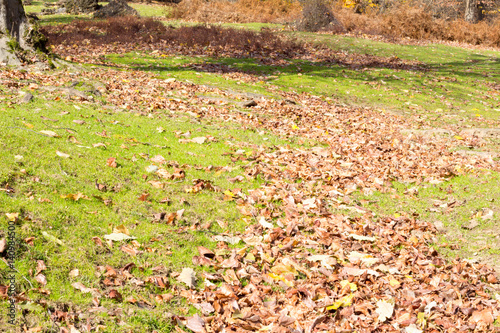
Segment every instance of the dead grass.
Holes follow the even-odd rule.
[[[170,15],[172,18],[190,20],[200,22],[214,23],[223,22],[243,23],[252,22],[290,22],[297,18],[300,14],[301,6],[297,1],[283,0],[239,0],[235,2],[224,0],[209,1],[201,0],[185,0],[174,7]]]
[[[242,29],[224,28],[217,26],[204,25],[175,27],[166,27],[161,22],[148,18],[131,17],[112,18],[105,20],[76,20],[69,24],[61,26],[45,26],[42,30],[49,40],[49,45],[91,45],[95,47],[103,45],[115,45],[127,49],[140,47],[175,50],[184,54],[202,54],[214,56],[249,57],[294,58],[298,53],[303,54],[303,44],[290,39],[286,39],[266,29],[256,32]]]
[[[449,21],[441,19],[434,19],[431,13],[423,8],[419,8],[407,6],[401,6],[386,13],[378,15],[372,14],[357,14],[352,12],[352,10],[343,8],[336,8],[335,13],[336,17],[348,32],[375,35],[382,35],[387,37],[402,38],[409,38],[419,40],[438,40],[458,42],[496,47],[500,47],[500,16],[489,21],[483,21],[476,24],[471,24],[461,20],[457,20]]]
[[[334,25],[334,29],[326,29],[338,33],[347,32],[374,35],[380,35],[393,38],[409,38],[419,40],[437,40],[458,42],[495,47],[500,47],[500,17],[491,16],[486,20],[473,25],[460,19],[448,20],[437,17],[431,8],[407,4],[394,5],[382,12],[374,10],[359,14],[338,4],[333,7],[334,18],[329,18],[329,22],[340,22]],[[236,22],[240,23],[251,22],[302,22],[307,14],[308,5],[304,7],[304,13],[299,2],[286,0],[239,0],[235,2],[224,0],[207,1],[203,0],[186,0],[175,6],[170,14],[172,18],[203,22]],[[318,30],[314,24],[314,29],[308,28],[304,30]]]
[[[67,25],[49,26],[42,27],[44,34],[48,37],[49,47],[61,55],[74,57],[75,53],[80,55],[85,53],[92,46],[92,60],[86,60],[94,63],[101,58],[95,55],[101,53],[102,57],[110,53],[123,53],[140,50],[150,52],[155,50],[164,54],[180,54],[190,56],[201,56],[235,58],[253,58],[265,64],[282,65],[289,64],[289,60],[294,59],[308,60],[325,65],[341,65],[355,69],[370,67],[377,67],[412,70],[427,70],[420,62],[403,60],[396,57],[383,57],[365,54],[349,54],[333,50],[326,46],[300,42],[265,29],[258,32],[243,29],[227,28],[216,25],[204,25],[173,27],[168,27],[150,18],[124,17],[118,17],[105,20],[77,20]]]

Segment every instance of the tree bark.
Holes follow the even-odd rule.
[[[20,46],[24,48],[29,46],[26,39],[26,36],[29,30],[29,23],[24,10],[21,0],[0,0],[0,33],[5,36],[15,39],[20,45]]]
[[[0,0],[0,63],[5,63],[9,65],[18,65],[23,61],[28,61],[39,57],[32,57],[36,54],[34,50],[45,52],[47,52],[45,47],[47,40],[45,36],[38,31],[38,26],[35,22],[31,22],[27,17],[21,0]]]
[[[465,21],[466,21],[470,23],[477,23],[479,20],[479,13],[477,4],[477,0],[466,0],[465,17]]]
[[[29,33],[30,26],[23,7],[21,0],[0,0],[0,63],[11,65],[19,65],[21,61],[16,53],[16,49],[31,49],[26,37]]]

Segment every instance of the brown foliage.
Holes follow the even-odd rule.
[[[299,15],[301,8],[300,4],[296,1],[292,0],[239,0],[235,2],[224,0],[207,1],[205,0],[184,0],[173,8],[171,15],[172,18],[214,23],[219,22],[235,22],[239,23],[252,22],[278,22],[291,21]]]
[[[450,20],[435,17],[451,17],[445,12],[438,16],[432,8],[395,4],[388,7],[385,11],[377,13],[373,10],[363,14],[356,14],[352,10],[337,6],[330,12],[324,10],[320,1],[312,0],[304,3],[304,12],[299,3],[288,0],[239,0],[235,2],[224,0],[207,1],[203,0],[186,0],[175,6],[171,14],[173,18],[184,19],[202,22],[274,22],[281,21],[290,22],[298,18],[303,17],[298,22],[297,29],[315,31],[320,29],[321,17],[325,20],[326,29],[337,33],[350,32],[377,35],[396,38],[410,38],[420,40],[438,40],[462,42],[496,47],[500,46],[500,18],[494,18],[475,24],[465,23],[462,19]],[[323,16],[324,12],[332,15]]]
[[[61,26],[49,26],[43,27],[44,34],[48,37],[50,45],[83,45],[87,44],[95,46],[107,44],[127,44],[142,45],[149,44],[153,47],[158,48],[164,47],[177,48],[184,53],[188,52],[192,54],[229,55],[233,57],[268,57],[293,58],[296,53],[302,53],[303,45],[292,40],[284,39],[268,30],[257,32],[246,30],[203,25],[193,26],[185,26],[177,28],[164,26],[161,22],[148,18],[126,17],[117,17],[99,21],[77,20],[67,25]]]
[[[149,40],[152,41],[158,40],[167,29],[161,22],[149,18],[145,19],[132,16],[125,17],[115,17],[104,20],[75,20],[69,24],[56,26],[47,26],[41,27],[41,31],[46,35],[49,40],[49,44],[54,45],[65,43],[76,44],[91,40],[93,45],[98,45],[118,42],[123,43],[138,43]]]
[[[253,58],[263,63],[277,65],[283,65],[288,64],[290,59],[301,59],[328,64],[341,64],[350,68],[356,68],[377,67],[418,70],[425,70],[421,63],[414,61],[404,61],[396,57],[391,58],[358,54],[354,55],[336,51],[324,46],[304,43],[291,39],[283,37],[267,29],[257,32],[241,29],[228,28],[206,25],[176,27],[167,27],[160,23],[151,19],[132,17],[119,17],[100,21],[96,20],[91,21],[85,20],[76,21],[64,26],[47,26],[43,29],[49,40],[49,45],[60,55],[86,62],[101,62],[107,53],[121,53],[141,50],[149,52],[154,51],[172,55],[177,54],[196,56],[244,58]],[[235,68],[221,68],[208,65],[196,69],[200,71],[217,72],[232,74]],[[116,33],[121,29],[125,29],[126,33]]]
[[[500,47],[500,17],[490,22],[483,21],[477,24],[473,24],[460,20],[447,21],[442,19],[434,19],[431,13],[423,8],[419,8],[407,6],[401,6],[386,13],[378,15],[372,14],[355,14],[351,10],[339,8],[335,11],[336,18],[341,22],[345,29],[349,32],[377,35],[399,38],[408,38],[420,40],[438,40],[462,42],[477,45],[481,44],[487,46]]]

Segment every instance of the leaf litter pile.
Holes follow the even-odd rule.
[[[496,330],[494,320],[500,320],[500,301],[495,299],[499,281],[494,270],[480,263],[459,259],[447,261],[430,245],[436,242],[437,231],[432,223],[409,213],[398,216],[377,216],[351,199],[352,192],[392,192],[391,181],[419,184],[436,183],[459,174],[480,174],[499,169],[496,161],[475,156],[464,156],[450,151],[455,141],[401,134],[413,124],[400,117],[363,108],[338,107],[326,99],[310,95],[273,91],[280,99],[259,98],[250,111],[230,103],[204,99],[202,95],[218,95],[221,99],[234,100],[241,96],[214,88],[158,78],[146,73],[97,69],[80,72],[83,77],[105,83],[102,98],[122,112],[129,110],[151,117],[176,117],[187,114],[199,120],[215,119],[238,122],[245,128],[270,131],[282,137],[313,140],[315,147],[305,148],[256,146],[250,142],[235,147],[230,158],[244,163],[244,172],[233,180],[234,184],[260,176],[266,181],[263,186],[245,194],[236,188],[222,189],[227,200],[234,201],[244,218],[253,221],[242,234],[223,233],[212,237],[218,242],[215,248],[198,247],[199,255],[193,258],[193,265],[210,267],[201,275],[190,268],[170,273],[158,269],[155,275],[141,281],[134,276],[134,264],[114,268],[102,267],[106,280],[101,289],[88,288],[82,283],[73,283],[74,288],[99,298],[106,297],[144,307],[153,306],[151,302],[122,295],[113,286],[130,283],[140,287],[147,283],[170,289],[171,293],[153,296],[157,301],[166,302],[181,297],[200,311],[191,317],[170,314],[177,331],[218,332],[270,331],[275,332],[462,332],[466,331],[489,332]],[[69,83],[62,73],[51,75],[3,71],[0,76],[3,85],[19,77],[30,82],[50,82],[57,88]],[[112,241],[131,241],[124,251],[134,256],[140,256],[132,240],[122,236],[128,231],[124,228],[107,237]],[[164,170],[165,159],[158,155],[153,161],[158,179],[178,179]],[[209,182],[198,179],[188,193],[195,195],[201,191],[219,190]],[[178,212],[153,218],[175,224]],[[58,311],[59,319],[77,324],[78,320]],[[58,89],[42,92],[57,99]],[[95,236],[94,242],[106,247],[106,243]],[[475,144],[474,138],[463,138],[470,144]],[[89,99],[79,97],[80,102],[90,103]]]
[[[94,21],[78,20],[66,25],[46,26],[41,29],[48,38],[53,51],[62,56],[80,62],[100,64],[105,64],[104,58],[107,54],[140,51],[155,52],[164,55],[179,55],[240,58],[253,58],[265,64],[281,65],[289,63],[290,59],[300,59],[318,62],[338,64],[353,68],[380,67],[396,69],[425,70],[425,65],[417,61],[411,61],[400,59],[396,57],[383,57],[365,54],[358,54],[354,57],[346,52],[336,51],[329,48],[300,42],[280,37],[268,29],[264,29],[260,32],[206,25],[174,27],[166,27],[160,22],[149,19],[141,19],[133,17],[113,18],[103,21]]]

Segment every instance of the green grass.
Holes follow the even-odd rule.
[[[305,66],[300,79],[304,88],[314,91],[319,94],[331,95],[349,102],[389,109],[404,113],[426,115],[437,125],[477,123],[482,119],[497,120],[500,109],[500,94],[490,87],[500,81],[500,52],[487,50],[472,50],[438,44],[432,44],[421,46],[395,44],[351,37],[305,33],[286,33],[286,35],[305,41],[325,45],[335,50],[352,53],[365,54],[420,61],[428,67],[429,71],[409,70],[394,70],[382,68],[367,68],[360,70],[352,70],[337,67],[327,68],[323,66],[315,67]],[[317,80],[320,85],[314,85]]]
[[[81,282],[87,287],[102,290],[103,277],[97,266],[109,265],[118,269],[131,262],[138,267],[131,272],[137,278],[143,280],[158,273],[152,272],[152,267],[163,266],[170,271],[179,271],[184,267],[192,267],[192,257],[197,254],[197,246],[216,247],[211,235],[225,231],[231,233],[243,231],[248,221],[241,218],[234,201],[225,201],[221,192],[202,191],[196,194],[186,192],[193,184],[194,179],[208,180],[223,190],[240,188],[244,191],[258,187],[264,182],[259,178],[232,184],[227,179],[244,173],[240,166],[247,162],[232,162],[228,153],[237,150],[240,143],[269,146],[291,144],[268,133],[263,135],[251,130],[243,130],[236,124],[201,121],[188,115],[173,118],[161,112],[151,118],[124,111],[111,112],[96,106],[75,105],[65,102],[46,102],[40,94],[32,104],[12,107],[0,103],[0,111],[4,116],[0,122],[0,188],[13,188],[15,192],[0,191],[0,230],[7,230],[7,213],[21,213],[16,229],[16,238],[19,245],[16,261],[18,292],[25,292],[30,298],[39,299],[39,293],[32,289],[41,287],[51,291],[48,302],[51,306],[61,307],[67,304],[79,309],[86,309],[92,302],[92,295],[80,292],[70,285],[75,282]],[[172,301],[169,305],[159,304],[154,311],[131,307],[132,318],[122,318],[136,332],[169,331],[168,320],[163,316],[166,311],[181,313],[186,310],[181,299]],[[99,236],[104,242],[104,236],[121,224],[126,226],[144,253],[135,257],[120,251],[121,243],[115,243],[111,249],[100,247],[91,240]],[[147,173],[146,168],[152,163],[147,160],[158,154],[179,164],[186,174],[186,178],[172,181],[159,179],[156,175]],[[116,289],[125,297],[143,297],[150,301],[149,294],[168,292],[151,285],[140,288],[128,285]],[[184,216],[172,226],[153,221],[153,214],[160,212],[175,212],[185,208]],[[212,135],[218,141],[202,144],[180,142],[175,133],[191,131],[192,137]],[[51,322],[35,307],[24,316],[28,323],[50,328]],[[43,260],[48,268],[44,273],[48,282],[44,287],[34,280],[37,260]],[[102,314],[96,314],[107,327],[106,332],[127,331]],[[60,134],[60,138],[47,137],[39,134],[41,130],[50,130]],[[101,305],[111,309],[119,306],[103,296]],[[185,228],[208,223],[212,226],[206,230],[190,230]],[[158,189],[149,184],[149,180],[161,180],[166,188]],[[108,157],[117,157],[118,168],[107,167]],[[0,284],[6,285],[6,267],[1,266]],[[65,196],[81,193],[87,197],[75,201]],[[101,192],[96,188],[95,181],[107,185],[107,192]],[[42,235],[42,231],[62,241],[60,245]],[[69,279],[69,271],[79,268],[80,276]],[[232,166],[232,172],[217,171],[217,167]],[[24,238],[35,237],[33,246],[26,244]],[[150,194],[146,202],[137,199],[144,193]],[[159,203],[164,198],[170,198],[171,205]],[[59,157],[56,152],[70,154],[69,158]],[[72,120],[85,120],[85,125],[76,124]],[[217,221],[225,222],[228,226],[222,229]],[[108,135],[104,138],[96,134],[104,131]],[[215,167],[211,172],[202,169],[209,166]],[[101,142],[107,147],[92,147]],[[2,313],[6,310],[6,303],[2,303]],[[42,120],[42,116],[58,122]],[[0,327],[7,325],[1,319]],[[252,148],[243,148],[248,153]]]
[[[44,5],[47,4],[54,4],[58,2],[55,0],[47,0],[45,1],[32,1],[30,5],[24,5],[25,11],[28,13],[39,13],[45,8],[51,8],[49,7]]]
[[[500,180],[500,174],[496,172],[480,172],[476,175],[465,175],[454,177],[448,181],[437,184],[411,184],[393,183],[394,193],[384,193],[376,192],[370,195],[359,194],[355,196],[358,203],[377,214],[387,216],[414,216],[418,219],[432,223],[441,222],[446,232],[441,234],[436,246],[446,244],[459,245],[458,249],[444,246],[440,251],[452,257],[459,256],[463,258],[483,260],[500,270],[500,241],[498,219],[500,212],[497,199],[500,195],[498,184]],[[476,214],[484,209],[492,209],[493,217],[489,219],[483,219]],[[478,225],[470,230],[465,228],[474,217],[478,220]]]
[[[137,10],[140,16],[145,17],[158,17],[163,18],[169,12],[170,8],[170,7],[158,4],[133,3],[129,3],[130,6]]]
[[[161,58],[143,55],[136,57],[130,54],[110,57],[113,62],[132,65],[136,68],[160,73],[167,72],[180,79],[189,80],[195,83],[219,85],[223,88],[234,88],[234,84],[218,75],[186,68],[186,64],[203,62],[230,65],[234,70],[259,76],[271,76],[271,80],[252,84],[251,90],[263,94],[272,85],[286,91],[304,92],[336,99],[340,103],[365,106],[396,112],[405,115],[415,115],[428,120],[433,126],[486,127],[496,126],[500,109],[500,94],[494,87],[500,79],[500,52],[471,50],[436,44],[425,46],[412,46],[378,42],[341,36],[302,34],[292,36],[311,42],[317,42],[335,49],[353,53],[353,59],[358,54],[369,54],[421,61],[427,69],[408,70],[379,67],[352,69],[345,65],[327,64],[293,59],[287,66],[276,66],[264,65],[253,59],[241,59],[223,58],[215,59],[186,57],[182,56]],[[248,85],[240,82],[240,89],[249,89]]]
[[[171,57],[163,55],[160,53],[155,56],[142,53],[128,53],[119,55],[113,54],[106,56],[107,60],[115,64],[125,65],[129,68],[136,70],[146,71],[158,75],[163,78],[175,78],[182,81],[208,85],[223,89],[262,95],[270,97],[275,95],[268,90],[269,84],[263,81],[252,83],[248,83],[241,80],[226,77],[213,73],[199,71],[191,67],[191,65],[207,63],[210,64],[221,64],[233,66],[237,69],[242,66],[255,64],[255,61],[251,59],[216,59],[205,57],[193,57],[181,56]]]
[[[488,50],[471,50],[438,44],[432,44],[421,46],[396,44],[351,37],[286,31],[283,35],[303,41],[320,44],[342,52],[349,52],[355,59],[357,54],[366,54],[420,61],[427,69],[391,69],[380,67],[353,69],[343,65],[319,63],[295,60],[286,66],[265,66],[252,59],[232,59],[228,58],[214,59],[182,57],[159,59],[143,55],[136,57],[130,54],[121,59],[110,57],[113,62],[133,65],[137,68],[160,73],[168,72],[180,79],[200,83],[214,84],[229,89],[234,89],[236,84],[242,86],[237,88],[265,95],[270,83],[284,90],[309,93],[333,98],[342,103],[372,107],[411,116],[415,115],[428,120],[433,126],[484,127],[498,126],[498,115],[500,111],[500,94],[494,87],[500,79],[500,52]],[[239,70],[276,78],[266,83],[257,83],[250,87],[246,84],[232,82],[213,74],[193,71],[183,66],[187,63],[200,63],[201,61],[218,62],[229,65]],[[224,26],[258,30],[264,27],[282,31],[281,25],[272,24],[250,23],[248,24],[224,24]],[[163,7],[144,4],[132,4],[144,16],[156,16]],[[74,17],[55,15],[42,18],[42,24],[66,23]],[[165,23],[174,26],[195,24],[172,20]]]
[[[102,291],[104,277],[99,267],[109,265],[117,270],[132,261],[136,266],[131,272],[139,281],[151,276],[167,274],[154,272],[153,267],[164,266],[166,270],[179,271],[184,267],[190,267],[198,245],[214,248],[213,234],[222,232],[235,233],[242,231],[251,221],[242,218],[234,201],[225,201],[223,193],[206,191],[195,194],[187,192],[195,179],[209,180],[223,190],[241,188],[245,192],[266,183],[260,178],[233,184],[227,179],[242,174],[244,162],[232,162],[227,152],[233,152],[248,143],[270,147],[277,145],[304,146],[300,141],[289,141],[267,133],[245,129],[234,123],[199,119],[189,115],[171,115],[167,112],[155,112],[151,118],[123,110],[105,109],[101,104],[74,104],[63,100],[55,101],[40,95],[29,105],[8,105],[19,96],[4,91],[0,104],[0,189],[0,230],[6,230],[8,222],[5,213],[21,213],[16,230],[19,247],[16,260],[18,290],[34,300],[45,299],[51,307],[62,308],[67,305],[75,311],[84,311],[92,306],[92,296],[77,290],[70,285],[77,281]],[[485,127],[495,123],[500,110],[499,95],[487,85],[498,83],[500,73],[499,52],[470,50],[441,45],[407,46],[348,37],[285,32],[287,35],[354,54],[367,54],[421,61],[427,65],[428,71],[373,68],[356,70],[343,66],[292,60],[285,66],[264,65],[253,59],[195,57],[137,53],[111,54],[106,57],[110,66],[114,64],[168,78],[213,86],[228,90],[277,97],[274,88],[334,98],[340,103],[366,105],[410,115],[418,114],[437,126],[450,125]],[[448,231],[437,240],[436,247],[447,243],[463,245],[459,250],[440,248],[447,255],[482,259],[494,264],[500,257],[497,220],[500,213],[497,205],[499,173],[485,175],[460,176],[440,184],[420,184],[416,195],[404,194],[416,184],[394,183],[394,193],[355,194],[353,200],[380,215],[418,214],[418,218],[430,222],[441,221]],[[109,311],[125,308],[122,326],[113,315],[102,312],[88,314],[106,326],[104,332],[170,332],[172,328],[168,313],[187,314],[195,311],[181,298],[175,298],[168,305],[150,300],[149,295],[169,292],[149,284],[140,288],[128,283],[116,288],[125,298],[145,299],[156,305],[156,309],[142,308],[126,303],[121,304],[102,296],[100,304]],[[120,224],[126,226],[144,253],[133,257],[121,251],[117,242],[112,248],[100,247],[92,241],[93,236],[102,238]],[[186,179],[163,181],[164,189],[154,188],[148,181],[160,179],[146,171],[154,155],[162,155],[168,161],[175,161],[186,173]],[[235,70],[264,78],[254,83],[196,69],[188,65],[205,63],[229,65]],[[28,327],[40,326],[47,331],[53,325],[45,310],[37,304],[22,303]],[[482,221],[471,231],[462,228],[482,207],[494,210],[494,219]],[[192,132],[191,137],[212,135],[218,141],[202,144],[180,143],[174,132]],[[185,208],[184,216],[172,226],[153,221],[153,214],[160,212],[172,213]],[[38,259],[47,264],[47,286],[41,286],[34,278]],[[42,16],[42,24],[68,23],[77,16],[66,15]],[[144,16],[161,16],[158,5],[132,4]],[[264,27],[279,28],[280,26],[254,23],[227,25],[256,30]],[[0,260],[0,284],[6,285],[6,266]],[[5,326],[6,302],[0,305],[0,328]],[[57,132],[61,137],[55,138],[39,135],[41,129]],[[208,230],[189,230],[190,226],[212,223]],[[107,167],[106,160],[111,157],[117,158],[118,168]],[[26,11],[39,11],[43,3],[35,2]],[[87,197],[75,201],[65,196],[81,193]],[[42,231],[60,240],[62,246],[43,236]],[[69,279],[69,271],[79,268],[80,276]],[[95,181],[107,186],[108,191],[102,192],[96,188]],[[50,289],[51,295],[42,296],[36,288]],[[461,204],[448,209],[440,206],[454,201]],[[216,171],[217,167],[232,166],[229,172]],[[33,247],[25,242],[27,237],[34,237]],[[138,199],[143,193],[149,194],[146,202]],[[170,205],[159,202],[164,198],[170,198]],[[69,154],[69,158],[59,157],[56,152]],[[76,124],[72,120],[85,120],[85,125]],[[102,142],[106,147],[93,147]],[[42,120],[41,116],[58,121]],[[251,155],[251,148],[242,148]],[[105,131],[106,137],[96,135]]]
[[[165,6],[157,4],[129,3],[130,6],[137,10],[140,16],[145,17],[165,17],[166,13],[168,12],[170,7]],[[65,24],[69,23],[75,19],[90,18],[91,15],[80,15],[58,14],[51,15],[39,15],[40,20],[40,24],[45,25]],[[33,1],[31,5],[24,6],[26,13],[41,13],[43,9],[52,7],[45,6],[45,3],[55,3],[58,1],[52,0],[46,1]],[[108,2],[99,2],[103,6],[108,4]]]

